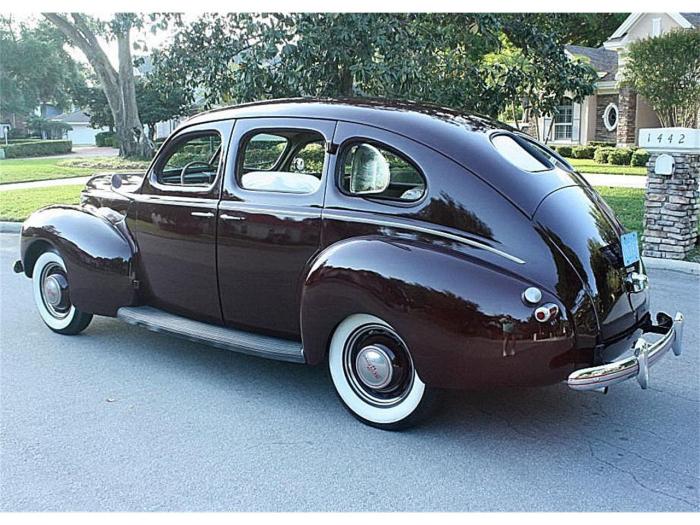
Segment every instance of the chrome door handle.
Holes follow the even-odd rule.
[[[210,212],[191,212],[191,215],[194,216],[199,217],[203,217],[210,218],[214,216],[214,213]]]
[[[244,216],[230,215],[224,213],[219,216],[222,220],[244,220]]]

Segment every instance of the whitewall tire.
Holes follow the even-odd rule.
[[[330,344],[328,360],[330,375],[339,397],[348,410],[361,421],[372,426],[389,430],[404,428],[415,423],[427,414],[433,396],[418,375],[408,348],[397,332],[388,323],[377,317],[366,314],[354,314],[342,321],[335,331]]]
[[[52,330],[58,333],[69,335],[77,334],[86,328],[92,319],[92,315],[81,312],[70,302],[70,292],[68,278],[65,263],[58,253],[51,251],[46,251],[39,256],[34,265],[32,281],[34,300],[40,315],[45,324]]]

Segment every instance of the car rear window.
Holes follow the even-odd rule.
[[[512,136],[505,134],[498,134],[491,138],[492,143],[498,152],[509,162],[522,170],[530,172],[535,172],[546,171],[552,169],[552,164],[548,165],[544,154],[540,153],[543,159],[538,158],[535,153],[530,151]],[[531,145],[530,148],[535,148]]]

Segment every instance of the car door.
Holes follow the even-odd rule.
[[[138,245],[138,269],[139,285],[147,304],[178,314],[207,322],[222,323],[216,273],[216,241],[217,211],[228,143],[233,125],[231,120],[188,127],[178,132],[164,144],[147,174],[141,190],[135,197],[129,227],[134,234]]]
[[[289,118],[239,119],[233,134],[218,217],[218,269],[222,312],[225,323],[234,327],[263,332],[281,337],[298,338],[300,333],[299,322],[300,293],[307,266],[320,247],[321,215],[324,197],[329,145],[332,141],[336,121]]]

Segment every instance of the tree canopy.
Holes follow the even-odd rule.
[[[510,104],[519,103],[526,98],[535,114],[552,114],[563,95],[579,100],[592,92],[596,75],[587,65],[570,61],[564,53],[562,26],[543,17],[531,19],[521,14],[475,14],[319,13],[265,14],[234,13],[204,15],[180,30],[169,47],[155,54],[156,67],[161,71],[166,84],[183,88],[190,100],[199,95],[210,105],[292,96],[362,96],[412,99],[496,115]]]
[[[34,27],[18,22],[7,16],[0,16],[0,103],[0,110],[4,113],[12,113],[24,116],[30,114],[43,103],[52,103],[63,109],[67,108],[70,102],[70,88],[82,79],[80,68],[64,50],[65,37],[49,23],[42,22]]]
[[[663,127],[700,127],[700,30],[676,30],[654,38],[649,38],[632,43],[629,47],[623,72],[625,82],[633,87],[635,91],[646,99],[659,118]]]

